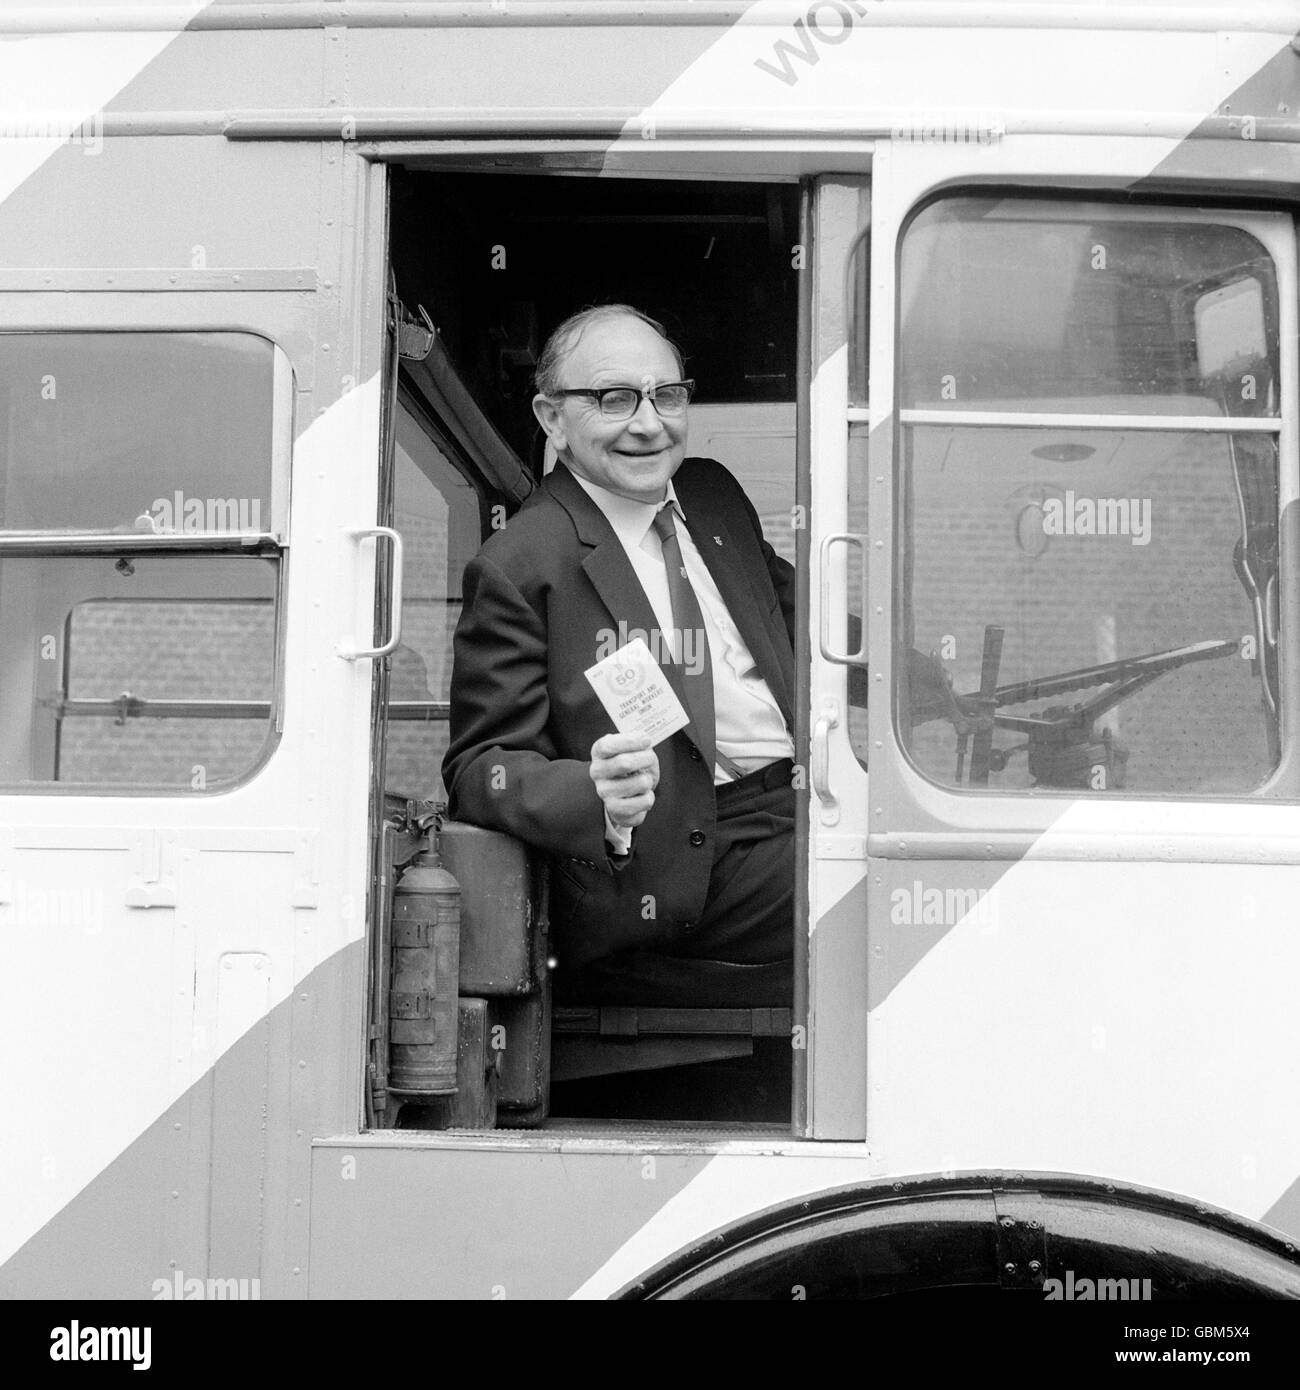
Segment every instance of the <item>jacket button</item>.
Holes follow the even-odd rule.
[[[693,846],[698,847],[704,845],[706,838],[705,833],[697,829],[691,831],[689,837],[689,843]]]
[[[693,761],[702,761],[702,755],[697,747],[692,744],[689,749],[689,755]]]

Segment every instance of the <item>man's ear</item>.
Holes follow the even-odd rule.
[[[563,451],[567,443],[561,412],[560,404],[540,392],[532,399],[532,407],[534,414],[557,454]]]

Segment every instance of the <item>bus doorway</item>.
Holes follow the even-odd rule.
[[[393,415],[392,459],[381,509],[407,544],[400,644],[382,675],[375,758],[390,815],[413,802],[446,803],[439,767],[447,745],[453,636],[460,609],[461,572],[482,541],[510,517],[552,464],[531,408],[538,352],[555,324],[586,304],[630,302],[662,322],[685,356],[685,374],[698,382],[689,417],[688,455],[716,458],[736,476],[759,515],[766,541],[789,564],[798,564],[795,449],[799,189],[796,184],[576,178],[393,168],[390,204],[391,268],[405,328]],[[504,995],[489,997],[482,1021],[462,1017],[484,1040],[487,1096],[403,1107],[402,1126],[536,1124],[542,1117],[745,1122],[784,1126],[791,1112],[791,1010],[703,1010],[685,1021],[657,1008],[549,1012],[546,952],[534,942],[531,989],[536,1006],[522,1009],[518,972]],[[524,1106],[506,1099],[512,1062],[492,1038],[509,1046],[525,1036],[530,1057]],[[525,891],[537,899],[539,856]],[[549,1072],[550,1086],[536,1086],[537,1068]]]

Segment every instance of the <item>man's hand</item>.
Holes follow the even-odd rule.
[[[654,803],[654,793],[660,774],[658,759],[648,736],[615,733],[602,736],[592,745],[590,774],[612,826],[631,828],[641,824]]]

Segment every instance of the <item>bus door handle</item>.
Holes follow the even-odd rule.
[[[867,616],[868,612],[867,537],[854,533],[833,533],[824,537],[821,543],[819,557],[820,591],[819,646],[823,660],[846,665],[861,665],[867,662]],[[839,653],[829,648],[829,610],[830,606],[829,559],[832,546],[838,543],[857,546],[861,552],[861,569],[859,586],[860,620],[861,626],[857,652]]]
[[[821,714],[815,723],[812,736],[811,778],[814,790],[821,804],[820,819],[823,825],[835,825],[840,817],[839,803],[831,788],[829,780],[829,743],[831,730],[838,726],[838,705],[833,699],[823,701]]]
[[[400,642],[403,587],[403,565],[404,555],[402,539],[397,530],[384,526],[349,528],[345,533],[352,540],[358,542],[368,538],[387,538],[392,546],[392,583],[389,607],[389,637],[381,647],[359,648],[353,639],[344,639],[338,644],[337,655],[348,661],[381,658],[393,652]]]

